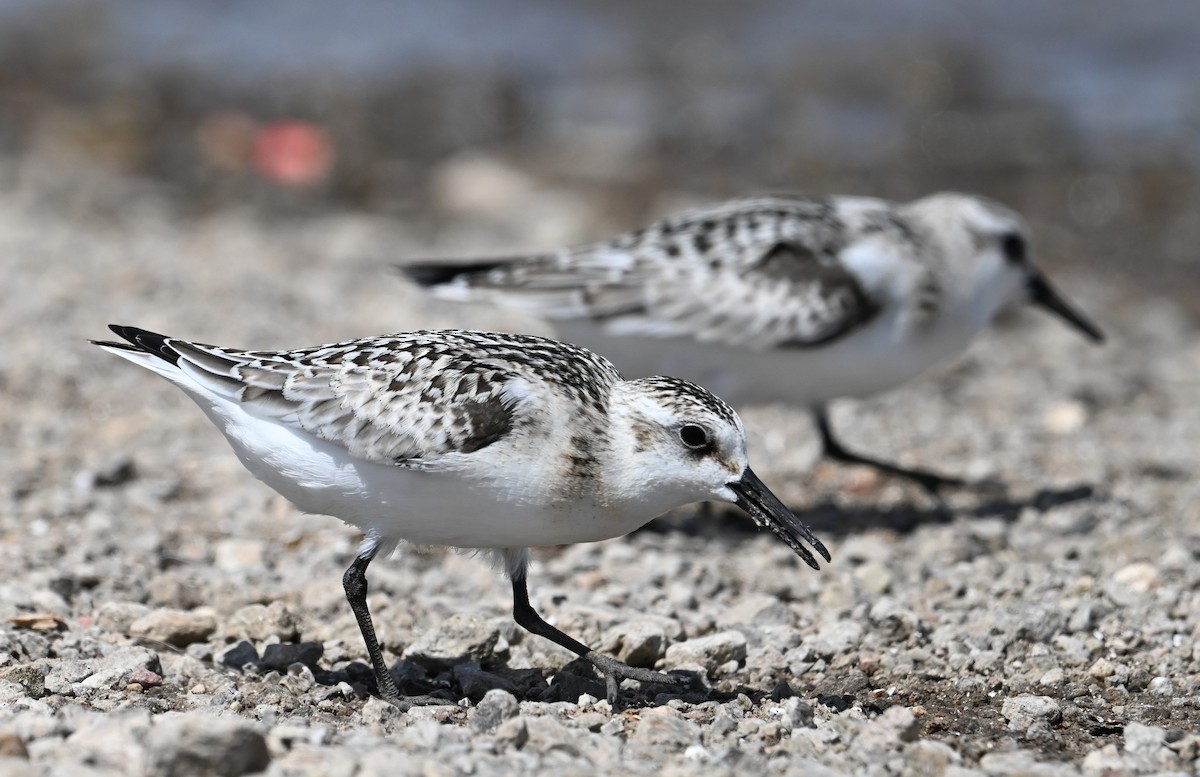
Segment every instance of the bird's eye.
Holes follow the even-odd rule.
[[[1001,247],[1007,261],[1012,264],[1023,264],[1026,260],[1027,247],[1024,238],[1017,234],[1010,233],[1002,237],[1001,242]]]
[[[706,450],[711,447],[711,443],[708,432],[704,427],[693,424],[688,424],[681,426],[678,432],[679,437],[683,444],[690,449],[698,451]]]

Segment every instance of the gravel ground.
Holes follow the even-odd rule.
[[[406,550],[372,566],[370,603],[397,673],[411,691],[440,687],[460,702],[403,713],[364,695],[364,649],[338,582],[358,542],[353,531],[326,517],[300,515],[244,471],[199,411],[166,382],[86,345],[110,320],[229,345],[285,347],[425,326],[522,327],[516,317],[429,304],[385,271],[388,259],[445,249],[418,238],[417,226],[341,213],[281,224],[233,210],[187,221],[172,215],[154,190],[102,177],[8,164],[0,169],[0,337],[0,433],[0,775],[236,774],[317,775],[548,773],[969,775],[1190,774],[1199,769],[1200,489],[1197,485],[1200,353],[1197,323],[1173,306],[1078,272],[1058,279],[1113,335],[1099,350],[1037,312],[1010,316],[956,364],[900,392],[835,409],[844,437],[862,449],[1005,483],[1004,490],[954,492],[948,517],[920,493],[866,471],[814,464],[816,446],[804,415],[786,407],[746,412],[756,470],[813,523],[835,560],[816,574],[744,519],[681,511],[626,539],[540,551],[530,579],[534,603],[558,626],[640,665],[694,670],[701,684],[687,693],[632,687],[626,711],[611,711],[599,682],[561,650],[514,627],[502,576],[470,555]],[[489,251],[489,224],[464,221],[454,246]]]

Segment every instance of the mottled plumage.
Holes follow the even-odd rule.
[[[535,372],[546,385],[594,413],[603,412],[608,390],[621,376],[610,363],[583,349],[558,343],[551,349],[543,338],[462,331],[438,331],[369,338],[292,351],[247,351],[166,339],[164,345],[179,356],[181,368],[212,391],[237,400],[248,411],[298,428],[345,448],[352,456],[373,462],[420,468],[433,467],[448,454],[470,454],[497,441],[530,415],[522,401],[529,396],[521,377]]]
[[[783,400],[815,408],[828,454],[911,476],[931,488],[943,481],[930,473],[901,469],[844,451],[830,433],[823,405],[837,397],[862,396],[895,387],[963,351],[1006,303],[1029,300],[1057,313],[1097,342],[1103,334],[1063,299],[1028,259],[1028,228],[1015,212],[985,198],[942,192],[907,204],[862,197],[749,197],[685,213],[609,240],[542,255],[467,264],[423,263],[403,265],[400,270],[444,300],[498,303],[554,321],[559,335],[610,356],[627,375],[669,372],[697,381],[736,404]]]
[[[610,700],[617,701],[620,678],[671,684],[671,676],[627,666],[592,650],[545,623],[529,604],[526,586],[528,547],[605,539],[625,534],[673,507],[701,500],[732,501],[785,542],[807,565],[819,566],[804,540],[828,561],[828,550],[748,469],[742,422],[728,405],[699,386],[674,378],[655,377],[626,381],[608,361],[582,348],[538,337],[463,331],[425,331],[363,339],[291,351],[248,351],[189,342],[130,327],[111,327],[127,343],[97,342],[101,347],[164,376],[187,392],[226,436],[246,468],[304,511],[334,515],[362,529],[367,537],[343,581],[374,666],[381,696],[408,707],[386,669],[366,604],[366,568],[375,555],[400,541],[488,549],[504,561],[514,591],[514,615],[519,623],[588,659],[605,674]]]

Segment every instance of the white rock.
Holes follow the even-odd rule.
[[[1024,732],[1035,722],[1042,721],[1052,724],[1059,722],[1062,716],[1061,709],[1055,700],[1047,696],[1023,695],[1006,699],[1002,704],[1001,713],[1009,722],[1010,730]]]

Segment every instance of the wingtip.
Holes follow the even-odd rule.
[[[471,262],[435,261],[424,261],[393,263],[392,267],[396,272],[422,288],[430,288],[450,283],[461,277],[484,273],[507,263],[503,259]]]
[[[179,356],[169,344],[167,336],[132,326],[116,324],[109,324],[109,329],[130,344],[105,341],[91,341],[103,347],[113,347],[125,350],[139,350],[159,357],[168,362],[173,364],[177,363]]]

